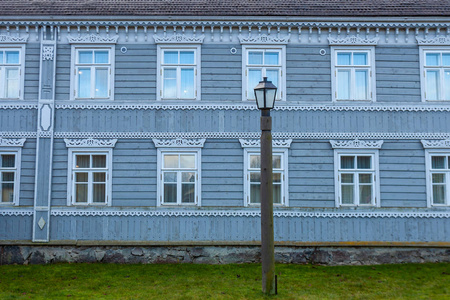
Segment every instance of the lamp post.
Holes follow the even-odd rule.
[[[257,106],[261,111],[261,151],[260,149],[261,171],[260,202],[261,208],[261,248],[262,270],[262,292],[268,294],[276,294],[275,271],[274,248],[273,204],[273,188],[272,165],[272,137],[271,133],[272,125],[272,120],[270,115],[270,111],[274,106],[275,99],[277,88],[271,81],[267,81],[267,77],[264,77],[254,89]]]

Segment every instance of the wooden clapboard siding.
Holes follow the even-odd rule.
[[[24,100],[33,100],[37,101],[38,97],[39,89],[39,67],[40,59],[39,61],[40,53],[40,44],[36,43],[27,43],[25,49],[25,69],[24,74],[25,72],[24,83]]]

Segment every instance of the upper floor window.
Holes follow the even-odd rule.
[[[104,47],[85,47],[73,46],[73,57],[72,70],[73,68],[72,87],[73,90],[72,99],[112,99],[113,83],[113,76],[114,72],[113,67],[114,58],[112,46]]]
[[[278,88],[277,93],[276,100],[282,100],[285,96],[285,46],[251,46],[243,45],[243,94],[243,100],[255,100],[254,89],[258,83],[266,77]]]
[[[359,101],[375,100],[374,93],[375,82],[374,75],[374,67],[375,63],[374,56],[374,48],[372,47],[357,48],[351,47],[338,47],[332,48],[332,52],[333,92],[333,100],[336,101],[344,100]]]
[[[450,100],[450,47],[446,50],[441,50],[421,49],[422,69],[422,90],[423,98],[427,101],[445,101]]]
[[[427,179],[428,197],[430,206],[446,206],[450,205],[450,151],[436,150],[426,150],[427,168]]]
[[[159,59],[158,57],[159,79],[158,84],[160,92],[159,93],[159,99],[168,100],[196,100],[200,99],[200,45],[196,46],[164,46],[158,45],[158,49]]]
[[[15,151],[0,151],[0,204],[13,204],[17,205],[18,203],[20,183],[19,184],[20,172],[20,149]]]
[[[23,71],[24,47],[12,47],[10,48],[0,48],[0,99],[22,99],[23,97],[22,88],[23,90]]]

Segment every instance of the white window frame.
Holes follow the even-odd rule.
[[[375,46],[331,46],[331,64],[332,92],[332,102],[349,102],[353,101],[370,102],[376,102],[376,83],[375,60]],[[337,66],[337,54],[340,52],[363,52],[368,53],[368,61],[369,65],[363,66],[356,66],[352,65],[348,66]],[[354,94],[355,78],[354,74],[357,69],[369,69],[368,90],[368,99],[355,99]],[[342,69],[350,70],[351,74],[350,93],[350,99],[338,99],[337,96],[337,70]]]
[[[115,45],[78,45],[72,45],[71,52],[71,69],[70,92],[70,100],[114,100],[114,86],[115,64]],[[77,69],[80,67],[87,67],[91,68],[91,97],[86,98],[82,98],[78,96],[78,78]],[[96,51],[98,50],[109,51],[109,64],[97,64],[93,63],[87,64],[79,64],[78,61],[79,58],[78,53],[80,51]],[[102,69],[106,68],[110,71],[108,73],[109,78],[108,83],[108,97],[95,97],[95,72],[94,72],[97,67]]]
[[[0,155],[15,155],[15,168],[3,168],[0,163],[0,205],[4,206],[5,205],[12,205],[16,206],[19,205],[20,186],[21,166],[21,154],[22,148],[16,147],[0,147]],[[14,172],[14,186],[13,201],[7,202],[1,202],[2,192],[2,187],[1,183],[3,182],[2,177],[2,172]]]
[[[187,44],[177,44],[173,45],[167,44],[157,44],[157,91],[157,100],[162,100],[167,101],[172,100],[176,101],[181,100],[188,100],[197,101],[201,99],[201,45]],[[194,51],[194,65],[189,65],[175,64],[167,65],[173,68],[176,67],[177,71],[177,98],[164,98],[163,95],[163,73],[164,75],[163,69],[165,65],[163,61],[163,52],[167,50],[172,51],[177,51],[190,50]],[[180,71],[183,66],[193,66],[194,70],[194,98],[185,98],[181,97],[181,78]]]
[[[113,157],[112,152],[112,148],[108,149],[104,148],[69,148],[68,153],[68,171],[67,184],[67,206],[111,206],[112,200],[112,163]],[[75,167],[76,162],[75,157],[77,155],[106,155],[106,169],[98,169],[99,171],[106,172],[106,184],[105,188],[106,198],[106,203],[96,203],[92,202],[92,195],[88,192],[88,203],[75,203],[75,178],[74,174],[78,171]],[[91,168],[87,169],[79,169],[83,171],[90,173],[94,172],[97,169]],[[89,175],[88,188],[89,192],[92,188],[92,181]]]
[[[248,87],[248,69],[253,68],[263,68],[262,76],[265,77],[265,69],[280,69],[279,78],[279,83],[277,87],[277,94],[276,101],[286,101],[286,45],[242,45],[242,87],[243,85],[242,93],[242,97],[243,101],[255,101],[254,96],[254,87]],[[251,50],[262,51],[279,51],[280,55],[279,60],[280,60],[280,64],[276,66],[270,65],[267,66],[263,65],[257,66],[253,66],[248,64],[248,55]]]
[[[282,169],[275,172],[281,173],[281,203],[277,204],[273,203],[275,207],[282,207],[289,206],[289,197],[288,184],[289,180],[288,175],[288,148],[273,148],[272,152],[275,154],[281,155],[281,165]],[[250,169],[250,161],[249,156],[253,154],[260,154],[260,148],[244,148],[244,207],[258,207],[261,205],[258,203],[250,203],[250,175],[251,171],[255,171]]]
[[[158,148],[157,153],[157,171],[158,169],[157,178],[157,206],[168,206],[166,207],[175,206],[201,206],[201,148]],[[183,169],[177,168],[177,170],[173,169],[167,169],[170,170],[175,170],[177,173],[183,170],[189,171],[190,170],[196,172],[196,181],[194,203],[181,203],[181,195],[180,191],[181,181],[177,180],[177,203],[168,203],[164,202],[164,188],[163,173],[165,170],[163,167],[163,156],[166,154],[194,154],[196,157],[196,162],[195,169]]]
[[[335,198],[335,207],[380,207],[380,194],[379,171],[379,150],[361,149],[335,149],[334,152]],[[369,154],[372,158],[372,169],[340,169],[340,156],[368,156]],[[341,173],[351,173],[356,175],[353,185],[355,186],[354,193],[355,204],[343,204],[341,197]],[[371,204],[360,204],[358,189],[359,185],[359,173],[372,173],[372,183],[373,191]]]
[[[450,168],[444,169],[439,169],[433,170],[431,169],[432,165],[431,160],[432,156],[445,156],[449,159],[450,154],[450,150],[444,149],[425,149],[425,155],[426,163],[425,161],[426,171],[426,177],[427,199],[427,207],[431,208],[432,207],[443,207],[450,206]],[[432,174],[434,173],[445,173],[445,184],[444,182],[445,190],[446,203],[442,204],[433,204],[433,191]],[[447,162],[448,167],[448,161]]]
[[[0,62],[0,100],[24,100],[24,85],[25,53],[25,45],[16,45],[0,44],[0,51],[19,51],[19,64],[3,64],[3,61]],[[13,67],[19,69],[19,86],[18,97],[12,98],[6,97],[6,68]],[[3,58],[5,60],[5,54]]]
[[[444,101],[444,88],[443,90],[444,82],[444,69],[450,69],[450,67],[446,68],[442,66],[430,67],[426,67],[425,64],[426,60],[425,55],[428,53],[441,53],[446,52],[450,53],[450,46],[420,46],[419,49],[420,54],[419,56],[420,66],[421,90],[422,102],[446,102],[450,101],[450,99]],[[426,91],[427,91],[426,75],[426,71],[430,69],[439,70],[440,72],[439,95],[439,99],[427,99]]]

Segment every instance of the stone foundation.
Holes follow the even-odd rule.
[[[147,246],[143,247],[121,246],[17,246],[7,245],[0,247],[0,264],[36,264],[59,263],[121,263],[139,264],[162,263],[191,263],[218,264],[241,263],[260,263],[260,246],[209,246],[193,247],[171,246],[165,247]],[[367,265],[405,263],[445,262],[450,262],[450,248],[425,248],[371,247],[275,247],[275,258],[277,263],[336,265]]]

